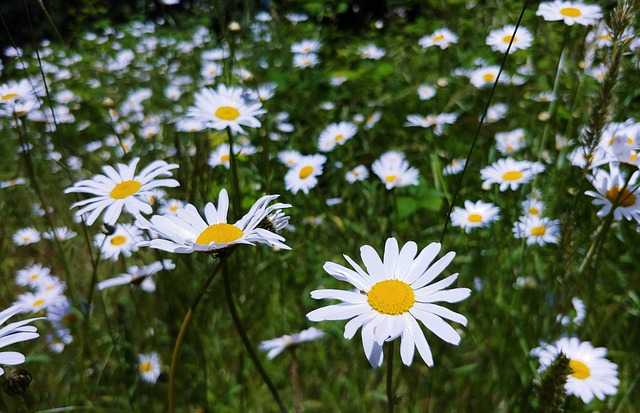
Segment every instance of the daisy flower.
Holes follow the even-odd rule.
[[[227,143],[222,143],[213,151],[212,151],[208,160],[208,164],[213,168],[220,165],[225,167],[226,169],[230,169],[230,145]],[[235,145],[234,146],[234,154],[237,156],[240,152],[241,148]]]
[[[96,234],[94,240],[95,246],[100,249],[102,258],[109,259],[116,262],[121,254],[125,257],[130,257],[132,253],[138,250],[137,244],[143,240],[141,231],[132,224],[121,224],[116,226],[115,231],[110,235],[106,235],[102,233]]]
[[[626,179],[618,167],[611,164],[609,165],[610,172],[598,169],[590,178],[592,184],[597,191],[586,191],[585,194],[595,198],[591,204],[603,207],[598,211],[597,216],[602,218],[608,215],[614,207],[613,214],[615,220],[619,221],[623,218],[630,220],[634,219],[640,223],[640,184],[637,183],[640,176],[640,171],[635,171],[631,176],[625,186]]]
[[[138,245],[175,253],[214,252],[236,244],[245,244],[254,245],[260,243],[283,249],[290,249],[284,242],[284,238],[277,234],[260,227],[261,222],[273,212],[277,212],[284,208],[288,208],[292,205],[277,203],[270,206],[268,204],[276,199],[279,195],[269,195],[261,197],[241,219],[233,224],[227,223],[227,214],[229,206],[229,199],[226,189],[221,189],[219,196],[217,209],[212,202],[207,203],[204,209],[205,220],[201,216],[194,205],[188,204],[174,216],[166,216],[154,215],[148,220],[140,215],[137,216],[136,224],[139,228],[147,230],[161,238],[139,242]]]
[[[259,349],[263,351],[268,351],[267,358],[271,360],[280,354],[287,348],[296,346],[302,343],[317,340],[325,336],[325,334],[322,330],[312,327],[290,335],[285,335],[281,337],[264,341],[259,344]]]
[[[293,63],[294,67],[303,69],[316,66],[319,62],[317,54],[312,53],[307,53],[303,54],[295,54],[293,57]]]
[[[533,163],[526,161],[516,161],[511,158],[504,158],[497,161],[481,170],[481,177],[483,180],[483,188],[487,189],[494,183],[500,184],[500,191],[504,191],[508,188],[515,191],[521,184],[528,183],[536,174],[533,169]]]
[[[367,168],[363,165],[359,165],[351,170],[346,172],[345,179],[351,184],[355,183],[356,181],[360,181],[364,180],[369,176],[369,172]]]
[[[539,199],[534,198],[536,197],[531,197],[522,202],[521,206],[523,215],[528,216],[541,216],[544,211],[545,207],[544,203]]]
[[[50,276],[51,272],[50,268],[44,267],[40,264],[35,264],[30,267],[22,269],[17,271],[15,280],[17,285],[24,286],[28,286],[32,288],[36,288],[36,287],[41,280]]]
[[[452,175],[460,173],[464,168],[466,164],[466,158],[456,158],[451,161],[448,165],[444,167],[442,172],[444,176],[451,175]]]
[[[568,394],[580,397],[584,403],[590,403],[594,397],[603,400],[608,395],[615,395],[620,382],[618,378],[618,366],[605,358],[607,351],[605,347],[594,348],[590,342],[582,342],[576,337],[569,338],[564,337],[552,344],[546,344],[531,351],[532,355],[538,357],[540,362],[540,370],[544,369],[552,363],[559,353],[563,353],[569,360],[569,366],[572,371],[567,378],[565,389]]]
[[[144,354],[138,354],[138,372],[142,380],[148,383],[154,384],[157,380],[160,375],[161,371],[161,360],[159,354],[155,352]]]
[[[454,113],[443,113],[438,115],[432,114],[423,117],[417,114],[407,115],[407,122],[405,122],[404,126],[409,127],[417,126],[418,127],[428,128],[434,126],[434,133],[437,137],[441,135],[446,124],[453,124],[457,119],[458,115]]]
[[[514,237],[518,239],[525,238],[527,245],[537,244],[541,246],[548,243],[558,243],[559,239],[559,233],[560,229],[559,224],[559,220],[553,220],[536,216],[525,216],[520,218],[520,220],[514,223],[513,229]]]
[[[489,107],[486,114],[485,121],[488,123],[494,123],[499,120],[504,118],[508,111],[508,105],[502,103],[498,103]]]
[[[597,23],[603,16],[600,6],[596,5],[587,5],[581,2],[573,1],[566,1],[556,0],[554,1],[541,3],[536,13],[537,16],[541,16],[545,21],[554,21],[563,20],[565,24],[570,26],[576,23],[582,25],[592,25]]]
[[[348,256],[344,256],[354,270],[332,262],[326,262],[323,267],[325,271],[338,280],[350,283],[357,291],[329,289],[311,291],[311,297],[315,299],[336,299],[342,302],[313,310],[306,316],[312,321],[351,319],[345,326],[344,337],[350,340],[360,327],[363,347],[367,358],[373,367],[379,367],[383,361],[383,343],[401,337],[400,352],[404,365],[411,365],[416,347],[423,361],[429,366],[433,366],[433,357],[425,336],[417,321],[421,322],[427,329],[446,342],[458,345],[462,337],[444,319],[466,325],[466,317],[434,303],[441,302],[455,303],[466,299],[470,294],[470,288],[444,289],[456,281],[458,274],[454,274],[436,283],[429,285],[453,260],[455,253],[451,252],[432,264],[441,248],[440,243],[432,243],[422,250],[417,257],[418,245],[410,240],[400,250],[396,238],[390,238],[386,241],[383,260],[372,247],[365,245],[359,250],[367,272]]]
[[[18,246],[24,246],[35,243],[40,242],[41,238],[40,232],[33,228],[23,228],[15,232],[13,236],[13,242]]]
[[[33,339],[39,337],[36,327],[26,324],[42,318],[30,318],[8,324],[0,329],[0,348],[4,348],[8,345]],[[2,351],[0,354],[0,365],[16,365],[24,363],[26,359],[22,353],[11,351]],[[23,306],[15,305],[0,312],[0,327],[8,320],[15,315],[27,311]],[[0,376],[4,375],[4,369],[0,366]]]
[[[420,100],[428,100],[432,98],[436,94],[436,90],[432,85],[428,84],[422,84],[418,87],[417,91]]]
[[[216,90],[208,88],[203,89],[195,95],[195,106],[190,107],[187,113],[187,116],[202,122],[208,127],[218,130],[222,130],[228,127],[234,133],[243,133],[242,126],[257,128],[261,126],[261,122],[256,118],[267,111],[261,109],[262,103],[253,101],[247,103],[243,98],[243,89],[235,87],[228,87],[220,84]]]
[[[290,168],[297,164],[303,157],[298,151],[294,150],[284,150],[279,152],[277,156],[281,163]]]
[[[136,285],[140,285],[146,292],[153,292],[155,289],[155,284],[146,282],[153,275],[163,270],[171,270],[175,269],[175,265],[169,258],[161,261],[157,261],[141,267],[135,266],[128,267],[127,273],[121,274],[113,278],[102,281],[97,284],[97,289],[100,291],[110,287],[129,284]]]
[[[456,34],[449,30],[445,28],[437,30],[432,34],[419,39],[418,43],[424,50],[432,46],[437,46],[443,49],[449,48],[450,44],[458,42],[458,38]]]
[[[397,187],[402,187],[412,185],[418,185],[418,180],[419,172],[416,168],[410,167],[408,162],[404,158],[404,154],[400,152],[392,151],[380,156],[372,165],[372,170],[381,180],[384,183],[387,190]]]
[[[524,129],[519,128],[512,131],[506,132],[497,133],[495,136],[496,142],[496,146],[499,152],[505,155],[510,155],[522,149],[526,146],[525,135]]]
[[[158,210],[159,215],[176,215],[178,210],[184,208],[185,202],[175,199],[170,199],[163,203],[163,204]]]
[[[376,111],[371,114],[365,118],[365,122],[364,127],[365,130],[369,130],[374,127],[381,118],[382,114],[380,111]]]
[[[37,313],[42,310],[46,310],[47,308],[56,306],[66,299],[59,289],[40,289],[33,292],[29,292],[19,295],[14,305],[20,306],[26,311],[33,313]]]
[[[557,319],[560,323],[564,326],[568,325],[572,323],[576,325],[581,325],[584,320],[586,316],[586,307],[585,302],[575,296],[571,301],[575,314],[574,318],[568,315],[558,314]]]
[[[295,194],[299,191],[301,191],[308,195],[309,190],[317,185],[317,177],[321,175],[323,171],[323,167],[327,159],[324,155],[307,155],[309,156],[304,156],[289,170],[285,176],[285,188]]]
[[[52,239],[57,239],[60,241],[66,241],[77,236],[76,232],[69,229],[69,228],[65,226],[63,227],[54,228],[54,230],[43,233],[43,238],[51,240]]]
[[[18,178],[7,181],[4,181],[0,182],[0,189],[9,188],[14,187],[18,185],[23,185],[27,182],[25,178]]]
[[[365,59],[378,60],[383,57],[384,57],[386,53],[385,49],[380,48],[371,43],[367,45],[363,45],[358,48],[358,53],[361,58]]]
[[[322,43],[316,40],[302,40],[291,45],[290,49],[292,53],[299,54],[314,53],[318,53],[322,44]]]
[[[455,207],[451,215],[451,219],[452,225],[463,228],[466,233],[470,233],[472,229],[489,226],[491,223],[500,219],[500,208],[490,203],[486,203],[482,201],[472,202],[468,200],[464,204],[464,208],[459,207]]]
[[[33,89],[29,80],[27,79],[23,79],[19,81],[11,81],[4,84],[0,84],[0,105],[9,104],[13,104],[17,101],[26,100],[33,100],[37,99],[37,91]]]
[[[477,88],[481,88],[488,87],[492,86],[495,82],[497,78],[500,68],[499,66],[488,66],[484,67],[481,67],[470,71],[468,75],[470,80],[470,83]],[[500,84],[504,82],[503,80],[500,80]]]
[[[328,125],[320,134],[318,140],[318,146],[322,152],[332,151],[336,145],[343,145],[348,140],[352,138],[357,132],[357,128],[354,123],[342,121],[344,122],[335,123]]]
[[[118,164],[116,169],[107,165],[102,168],[105,175],[99,174],[90,179],[78,181],[73,186],[66,189],[64,193],[88,193],[96,196],[95,197],[74,203],[71,208],[82,207],[74,214],[78,217],[85,215],[87,225],[92,225],[101,213],[106,209],[103,219],[104,224],[114,225],[122,212],[123,206],[131,215],[140,212],[147,214],[152,213],[152,208],[145,199],[150,193],[152,189],[162,186],[169,187],[176,187],[180,184],[174,179],[165,179],[153,180],[159,176],[171,176],[170,170],[178,168],[178,164],[170,164],[161,160],[154,161],[144,168],[136,176],[135,171],[140,158],[135,158],[128,164]]]
[[[505,27],[491,31],[486,40],[486,44],[490,46],[495,51],[505,53],[511,42],[511,46],[509,52],[510,54],[518,50],[524,50],[530,47],[533,41],[533,37],[530,31],[523,27],[519,27],[517,32],[514,37],[514,32],[516,28],[514,25],[507,25]]]

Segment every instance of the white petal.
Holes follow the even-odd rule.
[[[431,243],[421,251],[417,258],[413,262],[408,272],[408,277],[404,281],[411,284],[426,271],[428,267],[438,254],[441,248],[441,243]]]
[[[351,303],[363,303],[367,301],[367,297],[366,295],[348,291],[333,289],[324,289],[322,290],[316,290],[311,292],[311,297],[315,299],[336,299]]]
[[[376,283],[387,279],[386,275],[384,272],[385,268],[378,254],[373,247],[367,245],[363,245],[360,250],[363,262],[366,268],[368,273],[372,279],[372,282]]]
[[[414,289],[418,289],[428,284],[434,279],[448,266],[455,256],[455,252],[451,251],[437,261],[423,274],[413,283],[411,285]]]
[[[396,268],[396,264],[398,260],[399,252],[397,240],[392,237],[387,239],[385,245],[383,262],[384,264],[384,273],[389,277],[393,277]]]
[[[337,304],[324,307],[312,311],[307,314],[307,318],[312,321],[337,320],[349,319],[370,310],[369,305],[355,304],[344,304]]]
[[[10,351],[5,352],[0,352],[0,364],[7,365],[15,365],[19,364],[24,363],[25,359],[24,355],[18,352]]]
[[[431,331],[443,340],[454,345],[458,345],[461,339],[460,335],[448,324],[438,316],[434,314],[420,310],[414,307],[410,312],[419,320]]]

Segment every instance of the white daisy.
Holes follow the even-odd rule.
[[[359,165],[351,170],[346,172],[345,178],[348,182],[352,184],[357,181],[361,181],[365,179],[369,176],[369,172],[367,168],[363,165]]]
[[[94,242],[95,246],[100,249],[102,258],[117,261],[120,255],[126,257],[130,257],[132,253],[138,250],[137,243],[143,241],[142,233],[138,228],[131,224],[119,224],[115,226],[115,231],[110,235],[99,233],[95,235]]]
[[[53,307],[59,304],[66,299],[63,295],[61,295],[59,290],[54,289],[52,290],[43,289],[33,292],[29,292],[18,295],[17,299],[14,305],[21,306],[26,311],[33,313],[37,313],[50,307]]]
[[[196,251],[207,252],[214,252],[236,244],[249,244],[260,243],[283,249],[291,249],[284,243],[285,239],[275,233],[259,227],[262,221],[272,213],[277,210],[290,207],[291,205],[278,203],[268,206],[279,195],[269,195],[261,197],[241,219],[234,224],[227,223],[227,214],[229,206],[229,198],[226,190],[222,189],[219,196],[217,209],[213,203],[207,203],[204,210],[206,220],[201,217],[196,208],[192,204],[188,204],[182,209],[178,211],[176,216],[164,216],[154,215],[148,220],[140,215],[137,216],[136,225],[162,237],[148,241],[139,242],[137,246],[144,246],[176,253],[191,253]]]
[[[450,44],[458,42],[458,36],[450,30],[445,28],[436,30],[433,34],[420,38],[418,42],[420,46],[424,49],[428,48],[432,46],[438,46],[442,49],[448,48]]]
[[[322,152],[332,151],[336,145],[343,145],[348,140],[352,138],[357,132],[357,128],[354,123],[342,121],[344,122],[335,123],[328,125],[320,134],[318,140],[318,146]]]
[[[175,199],[170,199],[164,202],[163,202],[162,206],[157,210],[160,215],[176,215],[178,210],[180,210],[185,207],[185,202]]]
[[[114,225],[121,214],[123,207],[131,214],[142,212],[148,214],[152,212],[152,208],[145,199],[150,193],[152,189],[162,186],[171,187],[176,187],[180,184],[174,179],[165,179],[153,180],[159,176],[171,176],[170,170],[178,168],[178,164],[170,164],[161,160],[154,161],[141,170],[139,174],[134,173],[140,158],[135,158],[128,164],[118,164],[116,169],[107,165],[102,168],[105,175],[99,174],[90,179],[78,181],[71,187],[66,189],[65,193],[79,192],[93,194],[95,197],[74,203],[71,208],[82,207],[74,214],[78,217],[85,215],[87,225],[92,225],[96,220],[102,211],[106,209],[103,219],[104,224]]]
[[[303,40],[292,44],[290,48],[291,52],[296,54],[317,53],[319,52],[321,47],[322,43],[316,40]]]
[[[432,85],[428,84],[422,84],[418,87],[417,91],[420,100],[428,100],[432,98],[436,94],[436,90]]]
[[[466,233],[470,233],[472,229],[489,226],[491,223],[500,219],[500,208],[490,203],[486,203],[482,201],[472,202],[467,199],[464,203],[464,208],[459,207],[455,207],[451,215],[451,219],[452,225],[463,228]]]
[[[464,316],[434,303],[439,302],[455,303],[465,299],[470,295],[470,288],[444,289],[457,280],[458,273],[454,274],[436,283],[429,285],[449,264],[456,255],[451,251],[430,266],[442,247],[439,243],[432,243],[422,250],[416,258],[418,247],[414,242],[407,242],[400,251],[395,237],[386,241],[383,260],[371,246],[365,245],[360,249],[366,272],[348,256],[344,256],[354,270],[332,262],[326,262],[323,268],[336,279],[350,283],[358,291],[347,291],[331,289],[317,290],[310,292],[313,299],[335,299],[343,302],[317,309],[306,315],[312,321],[351,319],[345,326],[344,337],[350,340],[361,326],[361,335],[365,354],[373,367],[379,367],[383,360],[382,345],[401,336],[400,354],[404,365],[411,365],[416,347],[427,366],[433,366],[433,357],[425,336],[417,321],[421,321],[429,330],[446,342],[457,345],[461,338],[457,331],[442,319],[446,319],[465,325],[467,320]]]
[[[138,354],[138,371],[143,381],[153,384],[155,383],[160,375],[161,371],[161,360],[159,354],[156,352],[152,352],[147,354]]]
[[[309,190],[317,185],[318,180],[317,177],[321,175],[323,171],[323,167],[326,161],[326,157],[323,155],[308,155],[302,157],[287,173],[285,176],[285,188],[295,194],[299,191],[301,191],[308,195]]]
[[[589,177],[593,186],[597,191],[586,191],[585,194],[595,198],[591,204],[603,207],[598,211],[597,216],[602,218],[608,215],[614,206],[613,215],[615,220],[619,221],[623,218],[630,220],[634,219],[640,223],[640,184],[637,182],[640,177],[640,171],[635,171],[631,176],[628,181],[617,166],[610,164],[609,168],[611,172],[607,172],[598,168],[595,173]]]
[[[361,58],[365,59],[378,60],[385,56],[386,52],[385,49],[380,48],[373,44],[369,44],[367,45],[363,45],[358,48],[358,53]]]
[[[499,66],[488,66],[484,67],[481,67],[470,71],[468,76],[472,85],[478,88],[491,87],[496,81],[500,68]],[[498,82],[504,83],[504,79],[502,79]]]
[[[149,285],[145,285],[145,281],[155,274],[163,270],[171,270],[175,269],[175,265],[169,258],[161,261],[157,261],[141,267],[135,266],[128,267],[127,273],[121,274],[113,278],[99,282],[96,287],[100,291],[115,286],[130,284],[135,285],[141,285],[143,289],[148,292],[152,292],[156,289],[154,284]],[[153,286],[152,289],[149,287]]]
[[[526,161],[516,161],[511,158],[504,158],[497,161],[481,170],[481,177],[483,180],[483,188],[487,189],[494,183],[500,184],[500,191],[504,191],[508,188],[515,191],[520,185],[529,182],[536,174],[533,170],[533,163]]]
[[[12,238],[14,243],[19,246],[25,246],[30,244],[39,242],[41,239],[40,232],[33,228],[22,228],[15,232]]]
[[[28,286],[34,289],[42,279],[50,276],[51,272],[50,268],[44,267],[40,264],[35,264],[30,267],[25,268],[17,271],[16,276],[16,284],[23,286]]]
[[[495,137],[496,141],[496,146],[499,152],[505,155],[510,155],[522,149],[526,146],[525,133],[521,127],[512,131],[496,133]]]
[[[290,335],[285,335],[281,337],[264,341],[259,344],[259,349],[263,351],[268,351],[267,357],[270,361],[287,348],[295,346],[305,342],[314,341],[319,339],[325,336],[325,334],[322,330],[312,327]]]
[[[444,167],[442,172],[444,176],[451,175],[452,175],[460,173],[464,168],[466,164],[466,159],[464,158],[456,158],[451,161],[448,165]]]
[[[581,2],[573,1],[566,1],[556,0],[552,2],[545,2],[540,4],[538,9],[535,15],[543,17],[547,21],[554,21],[563,20],[565,24],[570,26],[576,23],[582,25],[593,25],[604,16],[599,5],[587,5]]]
[[[223,166],[227,169],[231,168],[230,167],[230,145],[227,143],[223,143],[217,146],[215,150],[211,152],[208,161],[209,166],[214,168],[217,166]],[[240,152],[241,148],[234,144],[234,154],[237,156]]]
[[[293,150],[285,150],[279,152],[277,156],[280,161],[286,166],[290,168],[297,164],[299,160],[303,158],[299,151]]]
[[[30,318],[8,324],[0,329],[0,349],[12,344],[29,340],[39,337],[36,327],[26,324],[42,318]],[[2,351],[0,354],[0,365],[16,365],[24,363],[26,359],[22,353],[11,351]],[[16,314],[22,313],[28,310],[21,306],[15,305],[0,312],[0,326]],[[4,369],[0,366],[0,376],[4,375]]]
[[[384,183],[387,190],[397,187],[402,187],[412,185],[418,185],[418,180],[419,172],[416,168],[410,167],[404,156],[403,152],[391,151],[380,156],[372,165],[372,170],[381,180]]]
[[[514,237],[518,239],[526,238],[526,244],[529,245],[537,244],[541,246],[548,243],[553,243],[555,244],[559,242],[559,233],[560,231],[559,220],[551,220],[548,218],[544,218],[532,215],[520,217],[520,220],[515,222],[513,228]]]
[[[494,123],[499,120],[504,118],[508,111],[508,105],[503,103],[498,103],[489,107],[485,118],[485,122],[490,123]]]
[[[209,88],[205,88],[195,94],[195,106],[190,107],[187,113],[187,116],[202,122],[208,127],[218,130],[222,130],[229,127],[233,133],[239,133],[243,132],[242,126],[257,128],[261,126],[261,122],[256,118],[267,111],[261,108],[262,104],[256,101],[246,102],[243,98],[243,89],[235,87],[228,87],[224,85],[219,85],[215,91]]]
[[[319,62],[317,54],[312,53],[307,53],[303,54],[295,54],[293,57],[293,63],[294,67],[303,69],[316,66]]]
[[[590,342],[581,342],[577,337],[570,338],[564,337],[552,344],[545,344],[532,350],[531,354],[539,358],[541,371],[549,366],[556,358],[558,354],[563,353],[569,360],[569,366],[572,372],[568,375],[565,387],[567,394],[580,397],[584,403],[590,403],[595,397],[602,400],[608,395],[615,395],[620,382],[618,378],[618,366],[605,358],[607,351],[605,347],[594,348]]]
[[[46,239],[57,239],[60,241],[66,241],[77,236],[76,232],[69,229],[69,228],[67,226],[54,228],[54,230],[43,233],[43,237]]]
[[[523,215],[528,216],[541,216],[544,211],[545,207],[544,203],[539,199],[534,198],[536,197],[531,197],[522,202],[521,207],[522,205],[522,211]]]
[[[558,314],[556,319],[564,326],[568,325],[572,323],[578,326],[582,324],[586,316],[586,306],[584,302],[577,297],[573,297],[571,301],[575,315],[573,317],[568,314]]]
[[[530,47],[533,41],[533,37],[530,31],[523,27],[519,27],[517,32],[514,37],[514,32],[516,28],[514,25],[507,25],[505,27],[491,31],[486,40],[487,45],[491,46],[492,50],[503,53],[505,53],[510,43],[511,45],[509,52],[510,54],[518,50],[524,50]]]

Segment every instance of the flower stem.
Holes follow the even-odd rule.
[[[394,409],[395,402],[395,398],[393,390],[393,362],[394,340],[386,343],[387,348],[386,352],[388,356],[387,370],[386,383],[386,388],[388,404],[388,413],[393,413]]]
[[[241,216],[240,193],[240,188],[237,170],[237,160],[234,151],[234,138],[231,129],[227,127],[228,138],[229,146],[229,155],[232,192],[231,199],[232,204],[233,208],[233,213],[236,219]]]
[[[302,400],[302,395],[298,371],[298,365],[297,358],[295,352],[295,347],[291,347],[291,352],[290,350],[292,360],[291,362],[290,371],[292,386],[294,392],[295,408],[296,413],[303,413]]]
[[[170,369],[168,387],[169,413],[175,413],[175,383],[176,373],[181,347],[188,328],[191,322],[194,313],[198,305],[206,291],[220,269],[224,264],[235,248],[232,247],[221,255],[218,263],[212,270],[209,276],[202,286],[199,293],[192,303],[183,321],[174,347]]]
[[[281,412],[286,413],[287,409],[279,395],[277,390],[260,361],[255,351],[252,346],[245,329],[239,316],[237,310],[235,303],[231,294],[231,285],[228,267],[224,264],[223,271],[223,277],[225,294],[230,312],[235,326],[248,353],[252,361],[268,387],[279,406]]]

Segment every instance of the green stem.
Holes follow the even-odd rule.
[[[393,373],[394,345],[395,341],[393,340],[386,343],[387,349],[387,361],[388,359],[387,367],[386,384],[386,388],[388,404],[388,413],[393,413],[394,409],[395,401],[392,378],[393,380]]]
[[[298,364],[297,357],[295,351],[295,347],[290,347],[290,351],[292,359],[290,370],[293,392],[294,390],[295,409],[296,413],[303,413],[302,400],[302,395],[298,371]]]
[[[209,276],[203,284],[198,294],[192,303],[186,314],[180,329],[174,348],[170,369],[168,387],[169,413],[175,413],[175,381],[177,368],[181,347],[188,328],[191,322],[194,313],[209,286],[230,255],[231,255],[235,248],[231,247],[232,248],[220,255],[220,259],[217,265],[214,267]]]
[[[233,134],[229,128],[227,128],[229,146],[230,148],[230,168],[232,191],[231,200],[233,208],[233,215],[236,220],[241,215],[240,196],[240,188],[238,176],[237,171],[237,160],[234,151],[234,139]]]
[[[273,396],[279,406],[281,412],[286,413],[287,409],[279,395],[277,390],[260,361],[254,349],[238,314],[236,306],[231,293],[231,284],[229,271],[226,265],[223,268],[223,279],[226,299],[235,326],[248,353],[251,359]]]

